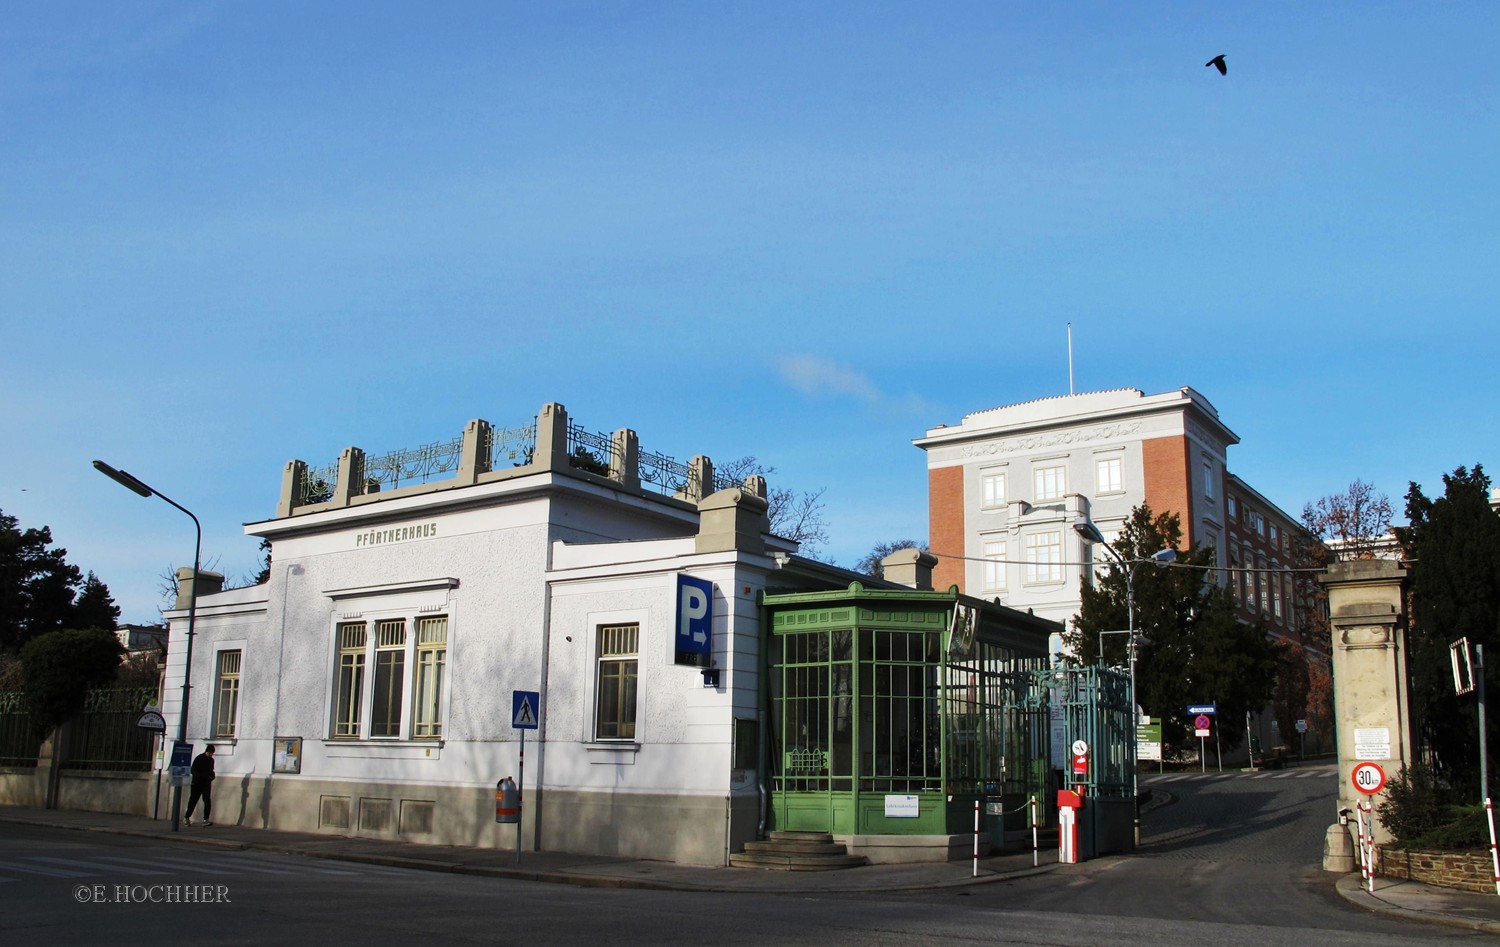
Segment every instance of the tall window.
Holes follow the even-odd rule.
[[[1096,488],[1099,493],[1119,492],[1123,490],[1122,467],[1122,459],[1118,457],[1101,458],[1096,461]]]
[[[213,734],[215,738],[228,739],[235,737],[242,654],[241,650],[227,650],[218,652],[216,675]]]
[[[404,620],[380,621],[376,627],[377,633],[373,703],[370,736],[375,737],[399,737],[403,707],[403,689],[405,665],[406,625]]]
[[[1006,542],[985,542],[983,546],[983,552],[985,560],[984,566],[983,587],[988,590],[1002,590],[1006,588],[1006,565],[1007,546]]]
[[[1279,576],[1269,576],[1270,609],[1275,620],[1279,621],[1283,618],[1282,603],[1282,584]]]
[[[1211,501],[1215,500],[1214,470],[1212,462],[1205,460],[1202,465],[1203,473],[1203,492],[1206,500]]]
[[[418,619],[414,680],[414,697],[412,738],[417,739],[433,739],[442,737],[442,722],[440,701],[446,661],[447,617],[430,617]]]
[[[445,681],[448,620],[445,616],[425,616],[418,618],[385,618],[372,622],[348,622],[337,625],[338,661],[334,685],[333,734],[334,739],[437,739],[443,736],[442,691]]]
[[[1003,506],[1006,502],[1006,471],[994,470],[987,470],[982,472],[982,506],[991,507]]]
[[[1035,498],[1037,501],[1062,498],[1066,492],[1066,468],[1060,465],[1034,469],[1034,486]]]
[[[340,644],[338,676],[336,699],[334,737],[339,738],[359,737],[362,710],[367,630],[364,623],[341,624],[338,631]]]
[[[635,738],[639,624],[602,625],[598,629],[598,675],[595,736],[599,740]]]
[[[1026,535],[1025,540],[1025,579],[1028,583],[1041,582],[1053,582],[1062,580],[1062,535],[1060,531],[1047,531]]]

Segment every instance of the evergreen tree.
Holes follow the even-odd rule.
[[[1102,631],[1122,631],[1128,627],[1127,576],[1133,571],[1134,625],[1148,639],[1138,646],[1136,668],[1137,702],[1145,713],[1163,721],[1163,741],[1179,753],[1193,746],[1192,728],[1185,709],[1191,703],[1215,702],[1218,707],[1216,725],[1224,742],[1233,746],[1243,738],[1245,711],[1259,711],[1272,695],[1281,647],[1270,640],[1263,622],[1241,623],[1232,593],[1215,582],[1214,551],[1205,547],[1182,552],[1180,518],[1176,513],[1153,514],[1148,504],[1135,507],[1112,547],[1126,563],[1122,566],[1111,557],[1103,572],[1081,589],[1081,609],[1065,639],[1080,663],[1098,661]],[[1124,667],[1129,660],[1126,635],[1103,635],[1103,663]],[[1161,549],[1177,549],[1176,561],[1162,567],[1147,560]]]
[[[124,651],[113,632],[100,629],[78,630],[64,629],[34,637],[20,652],[25,675],[25,699],[39,733],[44,734],[67,720],[82,708],[88,690],[109,683],[117,674]]]
[[[1490,479],[1477,464],[1471,471],[1461,466],[1444,478],[1444,496],[1429,500],[1417,483],[1410,483],[1406,509],[1409,525],[1395,530],[1408,561],[1411,611],[1408,633],[1410,697],[1413,735],[1437,779],[1470,802],[1478,796],[1478,735],[1474,696],[1457,697],[1454,693],[1449,652],[1450,643],[1466,636],[1471,644],[1483,645],[1486,655],[1486,689],[1494,694],[1500,686],[1500,517],[1489,503]]]
[[[84,580],[82,589],[74,604],[72,617],[69,623],[72,627],[83,629],[97,628],[112,631],[118,627],[120,609],[115,603],[107,586],[90,570]]]
[[[80,570],[66,562],[66,549],[51,547],[52,538],[48,527],[20,529],[18,520],[0,511],[0,650],[17,651],[26,643],[39,635],[58,630],[70,623],[74,601],[81,578]]]

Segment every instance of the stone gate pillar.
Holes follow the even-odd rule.
[[[1352,809],[1356,802],[1368,800],[1378,808],[1385,793],[1369,797],[1357,791],[1351,782],[1352,771],[1359,762],[1376,762],[1391,779],[1413,760],[1413,750],[1410,739],[1404,582],[1407,570],[1399,563],[1387,560],[1359,560],[1332,564],[1320,580],[1327,589],[1332,632],[1333,696],[1338,754],[1338,807]],[[1374,830],[1377,843],[1389,842],[1392,836],[1377,822]]]

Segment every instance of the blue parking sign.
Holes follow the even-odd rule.
[[[678,665],[703,668],[710,667],[712,651],[712,626],[713,582],[679,574],[677,588],[677,622],[674,647],[674,662]]]

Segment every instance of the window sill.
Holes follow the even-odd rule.
[[[324,755],[329,758],[384,759],[439,759],[445,741],[431,740],[416,741],[406,740],[347,740],[330,738],[321,741],[324,747]]]
[[[596,741],[583,744],[589,755],[589,763],[596,764],[633,765],[641,744],[632,740],[623,741]]]

